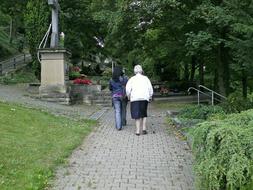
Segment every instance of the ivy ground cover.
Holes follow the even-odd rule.
[[[46,187],[50,179],[54,174],[54,170],[57,165],[64,163],[65,158],[69,156],[73,149],[77,147],[81,143],[83,139],[91,130],[91,126],[96,124],[91,120],[75,121],[61,117],[57,117],[41,111],[8,104],[0,102],[0,182],[0,190],[27,189],[42,189]]]
[[[207,121],[200,123],[188,132],[193,140],[192,147],[196,162],[195,165],[195,169],[197,176],[197,183],[198,189],[219,190],[251,190],[253,186],[253,110],[249,110],[240,113],[227,115],[223,113],[215,115],[207,119]]]

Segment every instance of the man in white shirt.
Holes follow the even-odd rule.
[[[131,115],[132,119],[135,119],[136,123],[136,135],[139,136],[140,134],[140,128],[142,128],[142,134],[147,134],[146,126],[147,110],[148,102],[152,99],[153,93],[153,89],[150,81],[147,77],[143,75],[143,71],[141,66],[137,64],[134,68],[134,70],[135,76],[131,77],[128,81],[126,85],[126,93],[131,103]]]

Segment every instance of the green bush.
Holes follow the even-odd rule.
[[[221,105],[227,113],[240,113],[240,112],[245,110],[252,109],[253,107],[253,101],[251,95],[246,99],[242,97],[241,92],[238,91],[231,94],[230,94],[226,102],[222,103]]]
[[[199,119],[201,119],[205,120],[212,115],[219,113],[224,113],[223,108],[219,106],[215,106],[197,105],[191,105],[193,106],[188,106],[184,108],[181,110],[180,111],[178,117],[179,115],[179,118]]]
[[[198,180],[197,180],[199,189],[224,190],[250,190],[253,180],[253,143],[252,139],[253,133],[253,110],[249,110],[238,114],[234,114],[226,116],[219,120],[210,121],[199,124],[189,132],[189,133],[193,140],[192,146],[196,161],[195,168]]]
[[[5,84],[7,85],[12,84],[25,83],[38,82],[38,81],[34,73],[34,70],[25,68],[25,69],[15,72],[17,73],[12,73],[2,77],[0,77],[0,82],[1,84]]]
[[[69,79],[72,80],[73,80],[80,77],[82,75],[78,72],[72,71],[69,73]]]

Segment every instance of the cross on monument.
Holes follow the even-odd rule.
[[[58,27],[59,19],[59,11],[60,7],[58,1],[59,0],[48,0],[48,4],[52,9],[52,30],[51,37],[50,48],[57,48],[59,43],[59,31]]]

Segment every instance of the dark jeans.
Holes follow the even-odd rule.
[[[127,105],[128,101],[126,98],[122,100],[122,125],[125,126],[127,122],[126,118],[127,112]]]

